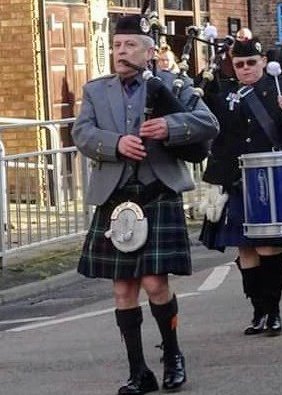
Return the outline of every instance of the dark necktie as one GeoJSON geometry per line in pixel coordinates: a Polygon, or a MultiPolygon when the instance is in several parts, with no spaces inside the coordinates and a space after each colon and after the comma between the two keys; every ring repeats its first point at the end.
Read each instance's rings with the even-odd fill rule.
{"type": "Polygon", "coordinates": [[[129,98],[130,97],[134,94],[139,85],[138,81],[135,79],[128,79],[130,80],[126,80],[123,82],[123,86],[125,91],[129,98]]]}

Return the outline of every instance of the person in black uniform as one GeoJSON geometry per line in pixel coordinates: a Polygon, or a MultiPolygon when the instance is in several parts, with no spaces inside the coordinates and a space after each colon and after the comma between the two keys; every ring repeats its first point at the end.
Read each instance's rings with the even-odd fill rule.
{"type": "Polygon", "coordinates": [[[232,62],[238,81],[237,86],[228,92],[220,92],[217,96],[217,105],[211,108],[218,118],[222,130],[212,144],[211,152],[203,178],[208,183],[213,185],[213,199],[216,200],[215,191],[220,189],[227,194],[228,198],[221,215],[214,221],[208,220],[213,216],[205,216],[200,239],[208,248],[224,251],[226,246],[237,246],[243,281],[243,289],[246,295],[250,299],[254,309],[252,323],[244,331],[245,335],[250,335],[264,332],[270,335],[281,334],[281,322],[279,308],[282,285],[282,238],[267,238],[251,239],[243,235],[243,195],[241,177],[238,158],[243,154],[270,152],[273,148],[273,144],[261,122],[259,111],[252,111],[246,97],[242,97],[239,89],[245,86],[252,87],[257,98],[265,109],[268,115],[274,122],[280,141],[278,145],[282,144],[282,120],[281,99],[278,95],[274,78],[265,74],[266,59],[261,44],[257,38],[244,41],[236,40],[232,50],[232,62]]]}
{"type": "MultiPolygon", "coordinates": [[[[214,108],[217,104],[217,96],[219,93],[224,94],[224,92],[232,90],[237,88],[238,84],[236,74],[233,67],[232,60],[232,45],[230,41],[224,52],[220,54],[216,54],[216,57],[218,57],[219,61],[216,67],[213,72],[213,79],[206,84],[203,100],[207,103],[209,107],[214,108]]],[[[237,31],[236,36],[236,40],[241,41],[248,40],[252,38],[252,33],[249,29],[244,27],[237,31]]],[[[201,83],[203,71],[196,76],[193,83],[197,86],[201,83]]],[[[232,37],[226,36],[230,39],[232,37]]]]}

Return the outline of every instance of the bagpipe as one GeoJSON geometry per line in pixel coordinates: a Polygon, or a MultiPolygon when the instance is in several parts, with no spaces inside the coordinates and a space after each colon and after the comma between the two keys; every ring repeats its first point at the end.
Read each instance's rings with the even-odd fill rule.
{"type": "Polygon", "coordinates": [[[190,107],[188,107],[188,111],[189,109],[194,107],[194,102],[197,102],[198,97],[203,98],[207,90],[210,83],[214,81],[217,72],[219,72],[227,53],[230,49],[234,42],[234,38],[228,35],[224,38],[222,40],[218,40],[217,35],[217,30],[215,26],[207,25],[203,31],[204,39],[200,38],[197,34],[193,39],[207,44],[209,49],[210,54],[207,66],[203,69],[200,81],[194,91],[194,96],[190,103],[190,107]]]}
{"type": "MultiPolygon", "coordinates": [[[[203,96],[205,85],[211,78],[212,73],[217,67],[219,56],[225,52],[229,46],[226,42],[217,47],[213,42],[214,36],[209,38],[209,41],[200,40],[211,44],[216,50],[209,64],[209,68],[203,76],[203,80],[199,87],[195,88],[187,104],[184,104],[180,99],[182,90],[188,82],[187,72],[189,68],[190,55],[193,48],[194,39],[198,39],[200,29],[195,26],[192,26],[187,28],[187,40],[184,46],[179,67],[180,71],[174,81],[172,91],[169,90],[157,75],[157,60],[153,57],[151,69],[144,69],[130,63],[126,62],[128,66],[132,67],[142,73],[143,78],[146,82],[147,93],[144,111],[145,119],[160,117],[175,113],[191,112],[195,109],[200,98],[203,96]]],[[[198,163],[205,159],[209,153],[210,141],[205,140],[195,143],[187,143],[180,145],[166,146],[165,149],[173,156],[182,160],[194,163],[198,163]]],[[[158,13],[158,2],[145,0],[141,12],[142,15],[146,14],[150,4],[150,11],[148,18],[156,50],[159,48],[160,37],[164,28],[160,24],[158,13]]]]}

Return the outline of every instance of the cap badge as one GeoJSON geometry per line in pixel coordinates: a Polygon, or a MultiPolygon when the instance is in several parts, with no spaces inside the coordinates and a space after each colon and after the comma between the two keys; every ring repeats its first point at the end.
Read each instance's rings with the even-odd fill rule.
{"type": "Polygon", "coordinates": [[[262,51],[262,46],[260,42],[256,42],[255,45],[256,50],[261,53],[262,51]]]}
{"type": "Polygon", "coordinates": [[[143,16],[140,20],[140,28],[143,33],[148,34],[150,30],[150,24],[148,20],[144,17],[143,16]]]}

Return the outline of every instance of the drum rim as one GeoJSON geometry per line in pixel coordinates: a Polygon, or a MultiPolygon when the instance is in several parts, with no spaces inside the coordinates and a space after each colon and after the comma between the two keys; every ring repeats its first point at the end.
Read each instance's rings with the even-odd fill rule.
{"type": "Polygon", "coordinates": [[[251,168],[273,167],[281,167],[282,165],[282,151],[276,151],[274,152],[256,153],[244,154],[239,157],[239,164],[240,168],[246,168],[253,167],[251,168]]]}
{"type": "Polygon", "coordinates": [[[259,158],[266,157],[274,158],[279,157],[277,158],[282,157],[282,151],[269,151],[265,152],[253,153],[248,153],[240,155],[239,158],[240,159],[253,159],[259,157],[259,158]]]}

